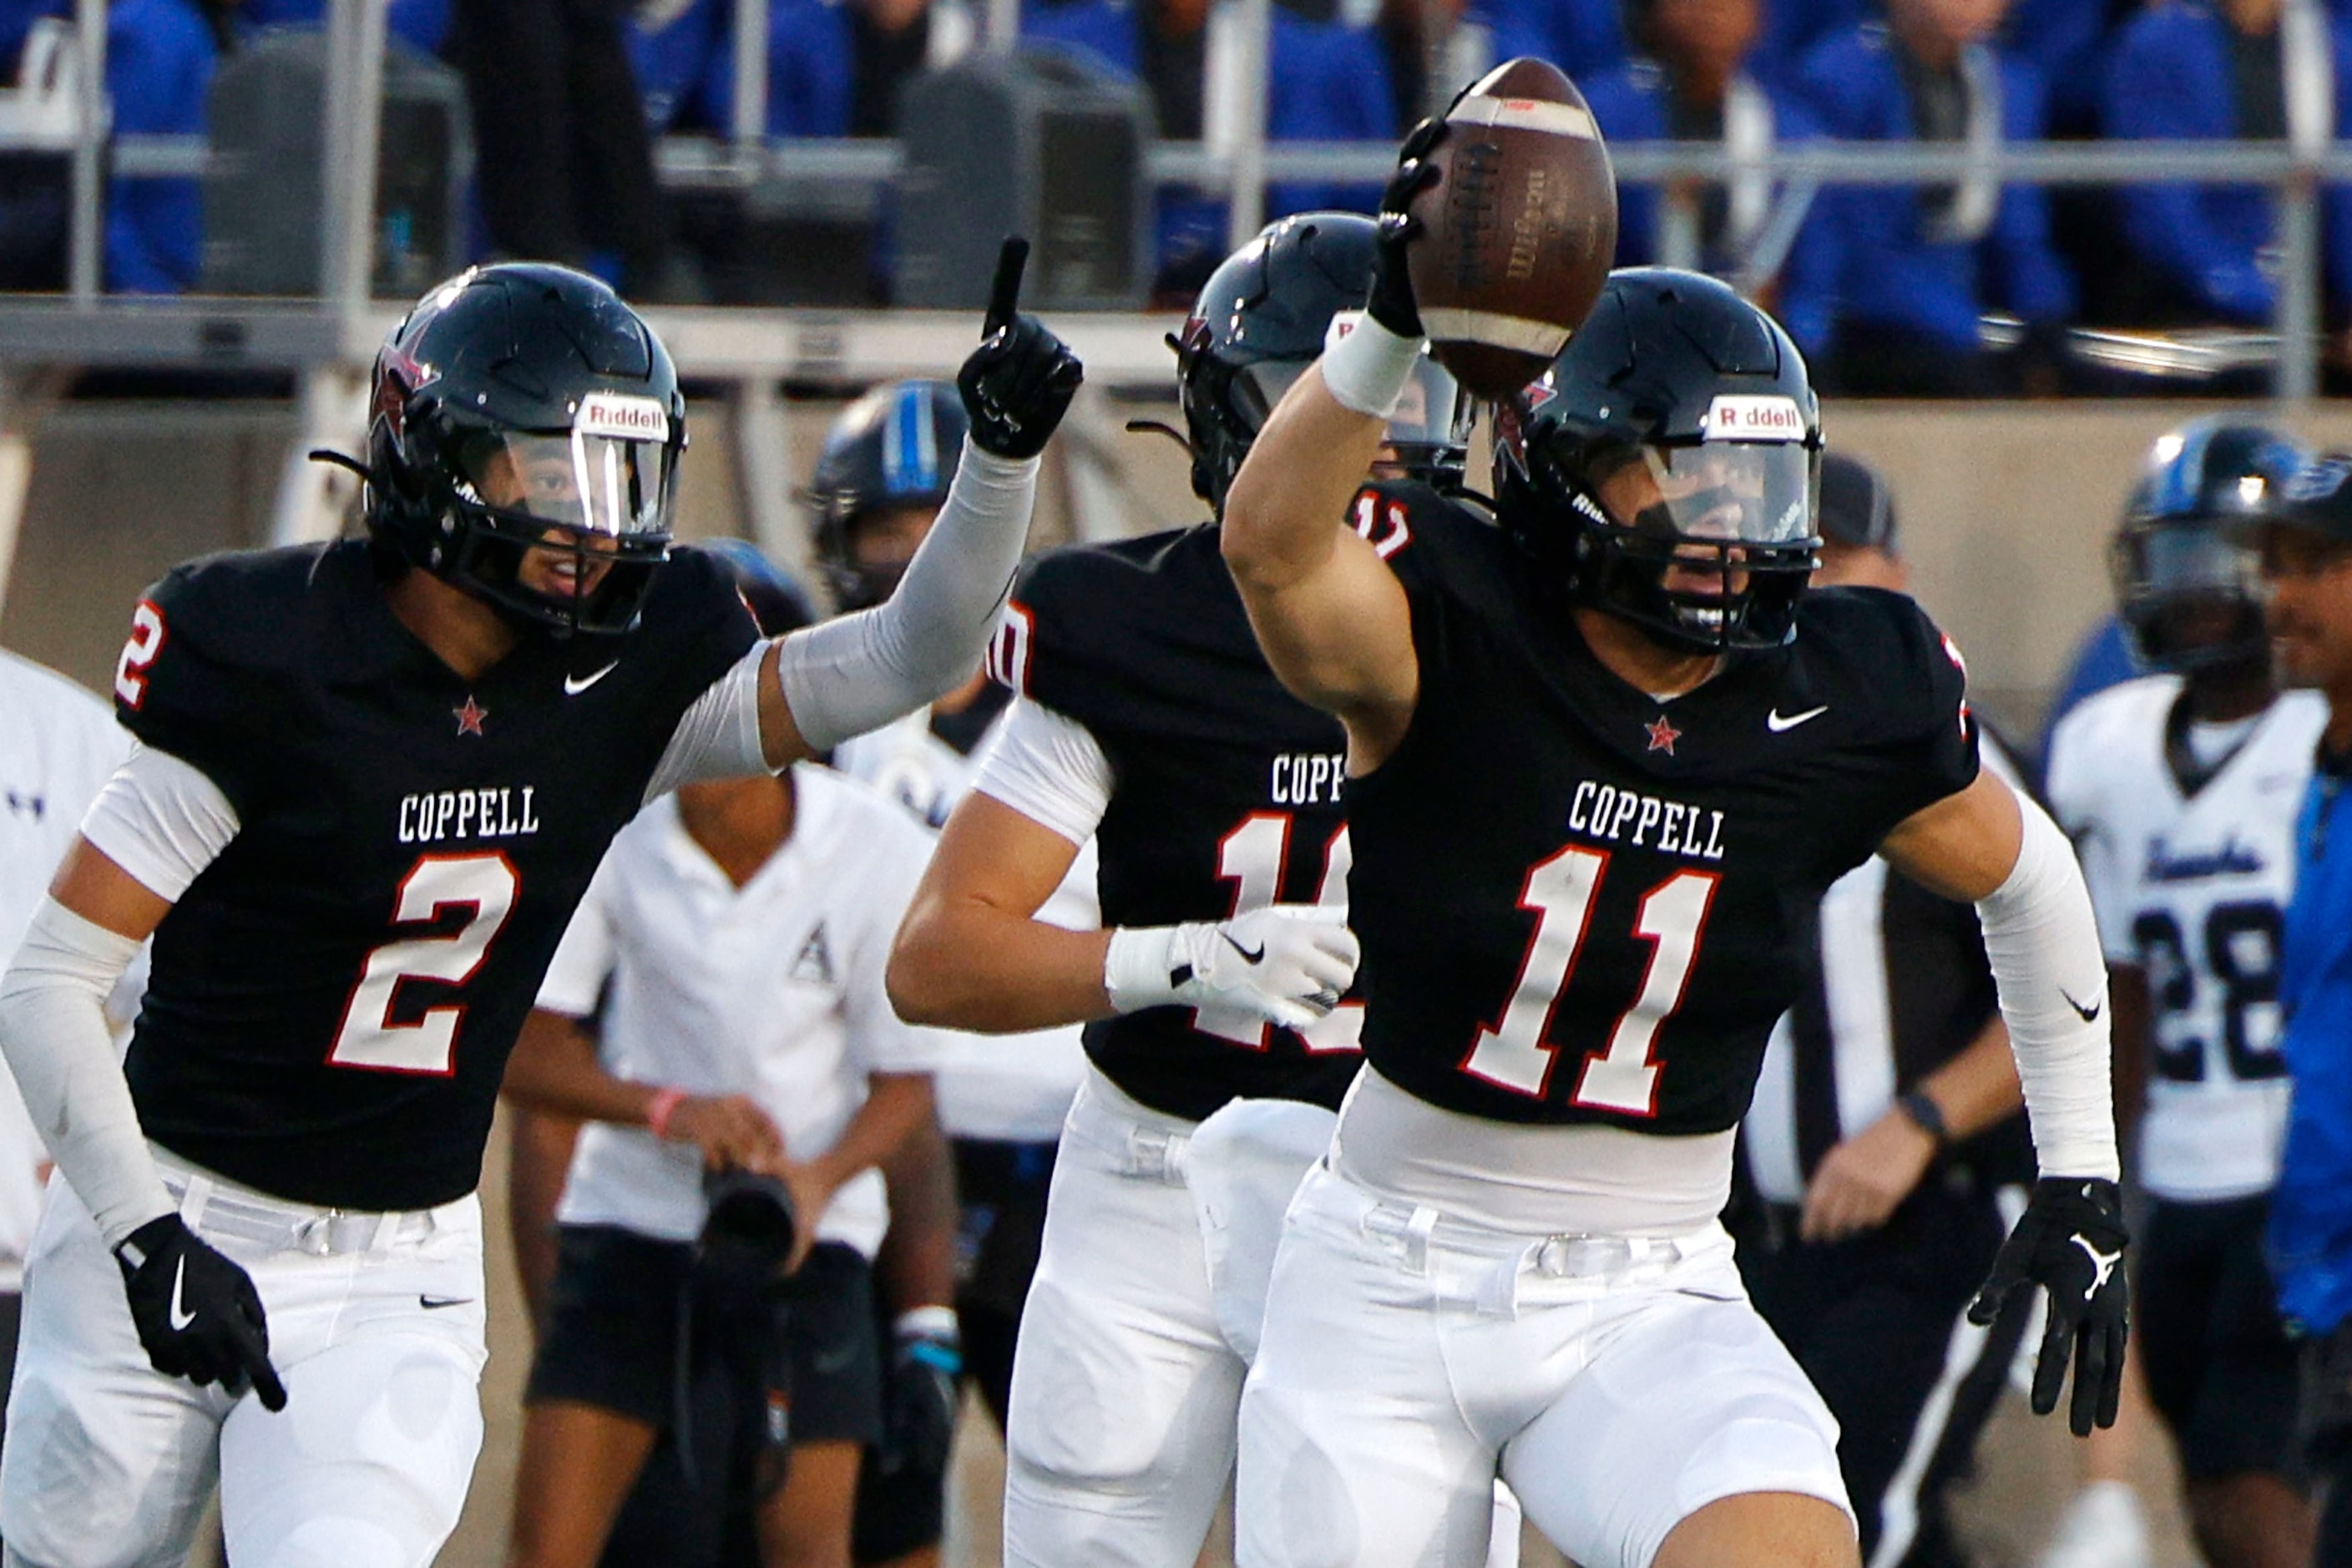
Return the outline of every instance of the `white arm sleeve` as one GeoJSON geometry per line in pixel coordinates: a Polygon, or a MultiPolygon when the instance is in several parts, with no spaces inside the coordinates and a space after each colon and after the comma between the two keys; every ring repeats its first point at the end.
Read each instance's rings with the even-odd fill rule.
{"type": "Polygon", "coordinates": [[[2064,837],[2037,804],[2020,794],[2024,829],[2016,864],[2002,885],[1977,905],[2002,1016],[2011,1034],[2042,1174],[2120,1179],[2110,1082],[2110,1030],[2105,956],[2081,871],[2064,837]]]}
{"type": "Polygon", "coordinates": [[[759,721],[759,672],[772,643],[759,642],[688,708],[674,731],[645,794],[648,802],[681,785],[709,780],[746,777],[773,772],[765,763],[759,721]]]}
{"type": "Polygon", "coordinates": [[[174,903],[241,828],[236,811],[218,786],[200,770],[178,757],[142,745],[136,746],[90,804],[79,828],[83,837],[147,889],[174,903]]]}
{"type": "Polygon", "coordinates": [[[979,763],[971,788],[999,801],[1076,845],[1090,839],[1108,806],[1114,782],[1111,767],[1098,742],[1085,726],[1025,698],[1016,699],[996,727],[979,763]]]}
{"type": "Polygon", "coordinates": [[[821,752],[930,701],[972,676],[1019,562],[1033,510],[1038,459],[1009,460],[984,453],[966,439],[947,501],[890,599],[881,605],[792,633],[783,642],[779,673],[796,726],[811,747],[821,752]]]}
{"type": "Polygon", "coordinates": [[[0,1046],[39,1135],[111,1247],[142,1225],[176,1208],[163,1184],[142,1131],[104,1012],[106,997],[141,945],[85,920],[50,899],[42,900],[12,965],[0,981],[0,1046]]]}

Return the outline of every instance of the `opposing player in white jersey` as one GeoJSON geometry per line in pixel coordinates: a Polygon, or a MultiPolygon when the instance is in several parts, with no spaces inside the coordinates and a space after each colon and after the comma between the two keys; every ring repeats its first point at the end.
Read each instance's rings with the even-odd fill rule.
{"type": "MultiPolygon", "coordinates": [[[[940,1370],[960,1368],[1003,1428],[1020,1318],[1036,1265],[1056,1139],[1085,1068],[1078,1028],[1069,1025],[1001,1037],[940,1030],[933,1079],[937,1116],[890,1167],[895,1222],[877,1285],[897,1287],[888,1326],[890,1430],[861,1472],[855,1548],[860,1563],[901,1563],[937,1548],[944,1533],[945,1470],[957,1388],[940,1370]],[[950,1259],[936,1268],[926,1255],[932,1230],[946,1229],[950,1259]],[[913,1303],[929,1291],[953,1307],[913,1303]],[[924,1408],[930,1391],[947,1394],[935,1411],[924,1408]]],[[[813,552],[838,607],[852,611],[886,600],[934,522],[954,477],[967,419],[952,386],[940,380],[912,379],[878,385],[851,404],[830,426],[802,501],[809,508],[813,552]]],[[[889,795],[931,829],[940,828],[969,788],[978,755],[1000,725],[1011,694],[975,666],[970,680],[929,706],[836,747],[832,764],[889,795]]],[[[1040,913],[1051,924],[1076,931],[1099,924],[1091,840],[1040,913]]]]}
{"type": "Polygon", "coordinates": [[[2137,1279],[2139,1353],[2154,1404],[2177,1440],[2198,1543],[2217,1568],[2280,1568],[2307,1560],[2314,1529],[2294,1444],[2296,1358],[2282,1329],[2262,1243],[2289,1099],[2277,997],[2283,913],[2293,890],[2293,827],[2327,709],[2315,692],[2279,693],[2273,682],[2252,555],[2223,530],[2273,511],[2305,455],[2289,437],[2260,426],[2207,418],[2159,438],[2110,552],[2120,613],[2142,661],[2158,672],[2103,691],[2071,711],[2053,733],[2047,788],[2053,813],[2078,845],[2111,967],[2119,1082],[2146,1082],[2144,1105],[2123,1096],[2126,1119],[2137,1110],[2137,1176],[2152,1201],[2137,1279]]]}
{"type": "MultiPolygon", "coordinates": [[[[132,740],[95,696],[65,677],[29,660],[0,651],[0,956],[14,952],[87,806],[130,751],[132,740]]],[[[0,1384],[14,1372],[23,1261],[37,1219],[47,1153],[11,1079],[0,1074],[0,1384]]],[[[128,1026],[144,970],[135,965],[108,1002],[109,1021],[118,1028],[128,1026]]]]}

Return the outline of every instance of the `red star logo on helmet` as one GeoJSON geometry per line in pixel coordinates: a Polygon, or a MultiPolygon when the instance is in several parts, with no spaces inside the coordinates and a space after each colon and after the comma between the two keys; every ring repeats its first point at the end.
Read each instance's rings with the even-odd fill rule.
{"type": "Polygon", "coordinates": [[[488,715],[486,710],[479,707],[469,693],[462,707],[451,710],[457,722],[457,735],[485,736],[484,724],[488,715]]]}
{"type": "Polygon", "coordinates": [[[1682,732],[1675,729],[1666,716],[1661,715],[1655,721],[1646,726],[1649,752],[1664,751],[1670,756],[1675,755],[1675,744],[1681,737],[1682,732]]]}

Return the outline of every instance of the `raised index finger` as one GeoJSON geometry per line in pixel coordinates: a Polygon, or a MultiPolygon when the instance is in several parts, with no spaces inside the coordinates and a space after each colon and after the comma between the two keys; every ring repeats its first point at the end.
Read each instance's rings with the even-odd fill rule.
{"type": "Polygon", "coordinates": [[[983,340],[1014,325],[1017,314],[1019,295],[1030,243],[1021,236],[1008,236],[1003,241],[992,286],[983,329],[983,340]]]}

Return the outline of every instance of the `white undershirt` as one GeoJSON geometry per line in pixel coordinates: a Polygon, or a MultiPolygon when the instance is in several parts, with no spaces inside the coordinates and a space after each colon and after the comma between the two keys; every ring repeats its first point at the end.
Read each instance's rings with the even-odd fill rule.
{"type": "Polygon", "coordinates": [[[1108,807],[1115,783],[1112,769],[1098,742],[1084,725],[1024,698],[1016,698],[984,749],[972,787],[1078,846],[1091,838],[1108,807]]]}

